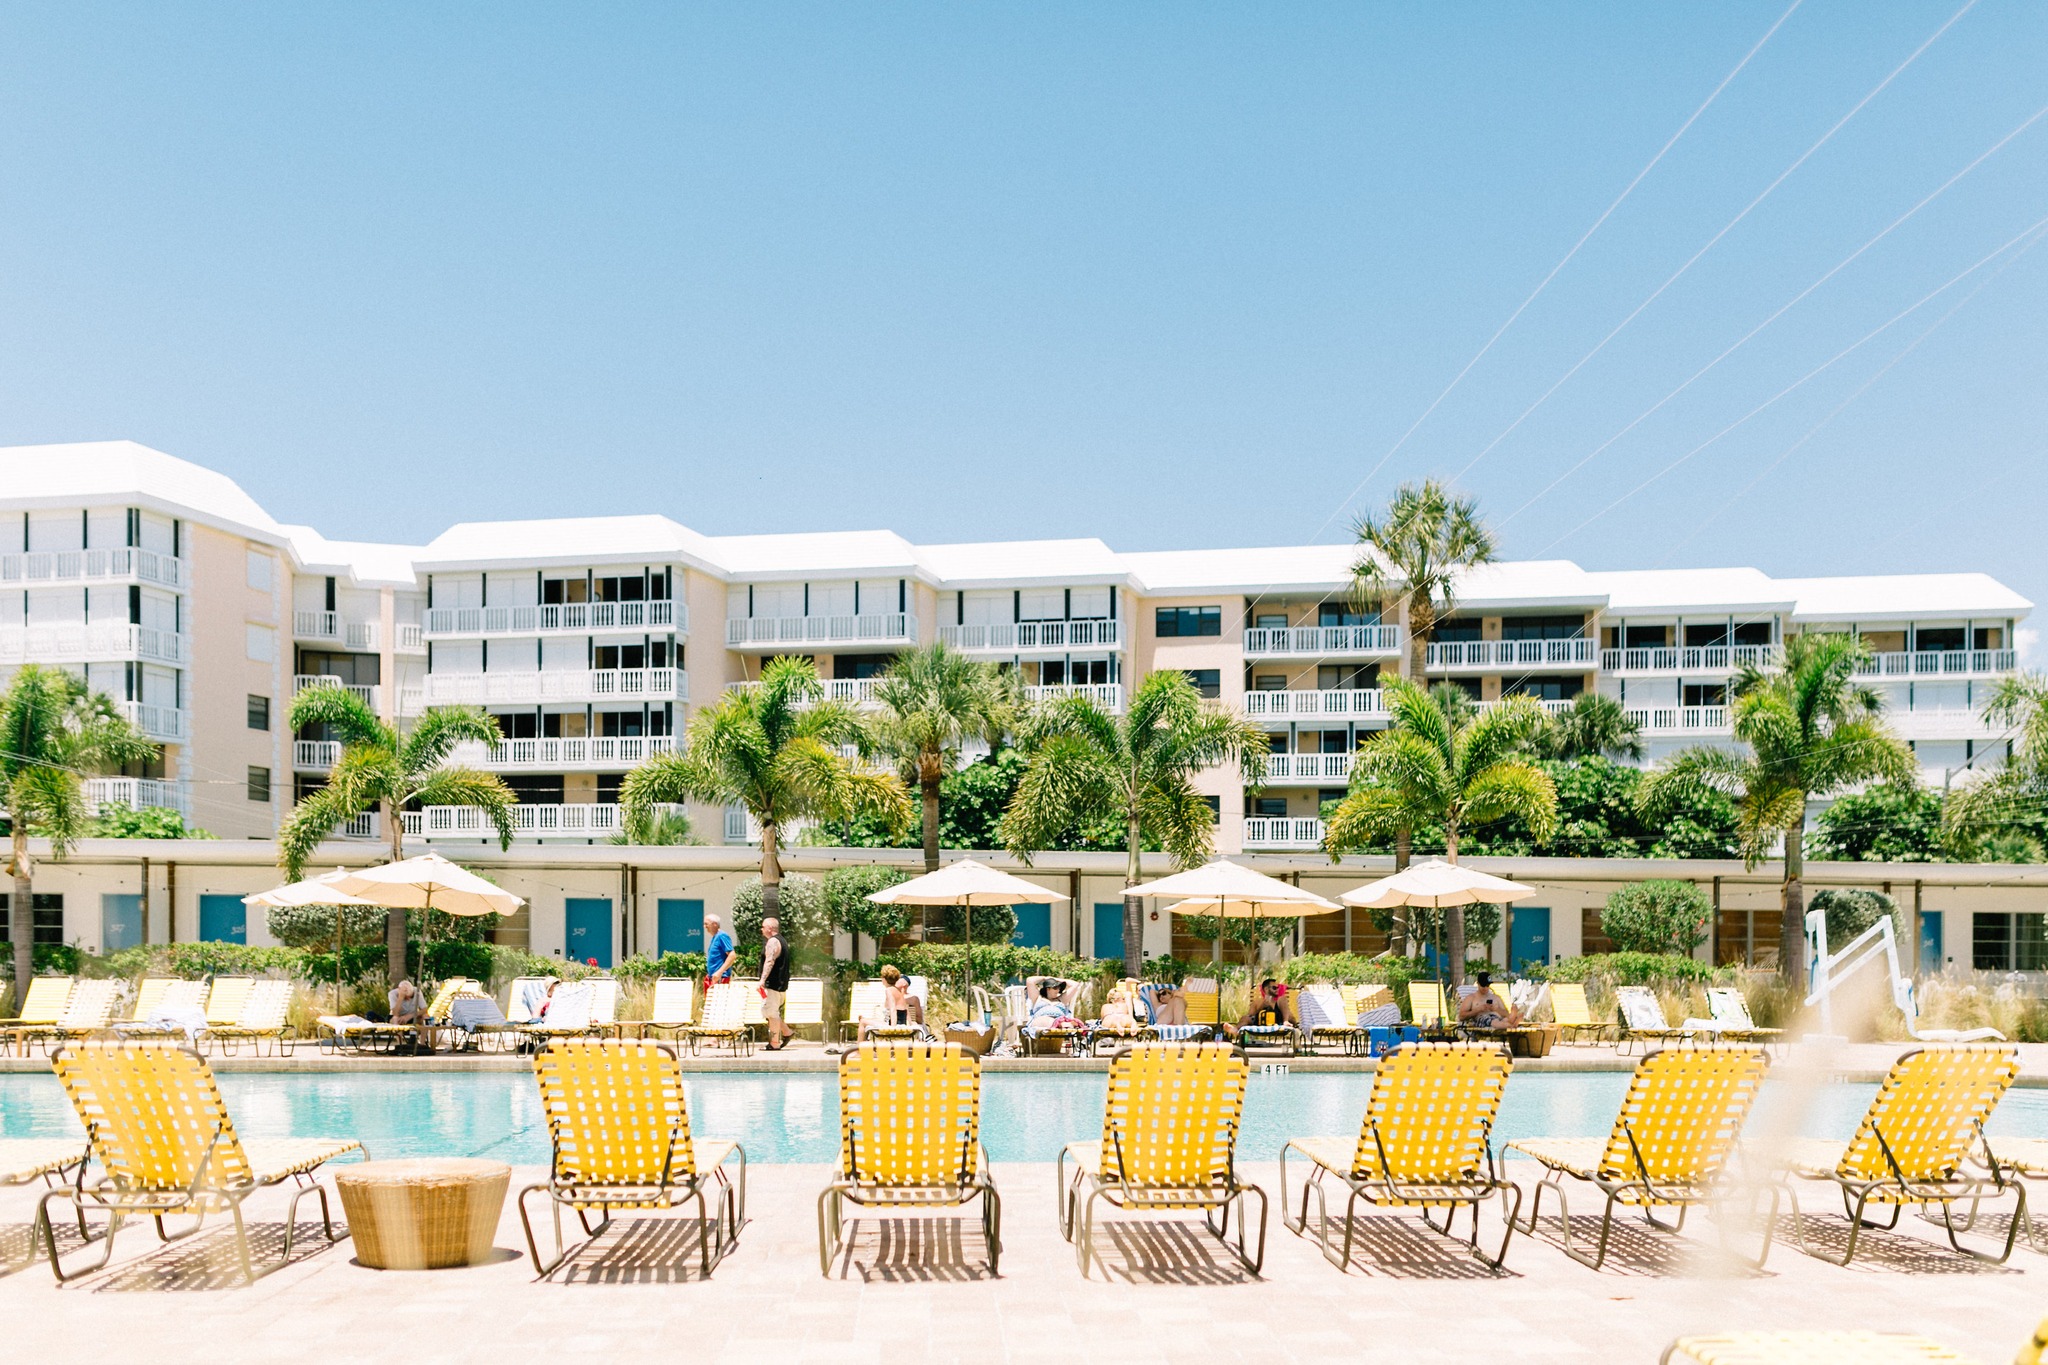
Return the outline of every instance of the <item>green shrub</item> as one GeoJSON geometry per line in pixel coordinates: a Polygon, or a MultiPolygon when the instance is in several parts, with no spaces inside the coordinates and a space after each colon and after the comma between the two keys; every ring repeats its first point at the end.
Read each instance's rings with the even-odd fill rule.
{"type": "Polygon", "coordinates": [[[656,957],[640,954],[629,956],[614,967],[613,975],[622,981],[650,985],[659,978],[676,977],[702,980],[706,969],[706,956],[702,953],[683,953],[669,952],[656,957]]]}
{"type": "MultiPolygon", "coordinates": [[[[1406,906],[1368,909],[1376,929],[1383,933],[1392,933],[1398,921],[1405,917],[1408,936],[1421,944],[1441,943],[1445,934],[1443,910],[1433,907],[1406,906]]],[[[1496,905],[1477,903],[1463,907],[1467,945],[1487,945],[1498,935],[1503,922],[1501,908],[1496,905]]]]}
{"type": "MultiPolygon", "coordinates": [[[[779,888],[780,923],[784,937],[794,946],[817,948],[830,946],[832,926],[827,914],[823,887],[816,878],[789,872],[782,877],[779,888]]],[[[736,942],[743,946],[742,962],[746,961],[744,947],[752,946],[757,964],[760,952],[762,913],[762,884],[759,876],[747,880],[736,890],[732,908],[732,931],[736,942]]]]}
{"type": "MultiPolygon", "coordinates": [[[[975,944],[1007,943],[1014,937],[1018,921],[1014,908],[1009,906],[977,906],[972,908],[971,925],[975,944]]],[[[945,907],[942,923],[944,931],[957,942],[964,942],[970,922],[961,906],[945,907]]]]}
{"type": "Polygon", "coordinates": [[[1622,952],[1652,954],[1685,954],[1706,941],[1713,916],[1710,898],[1690,881],[1655,879],[1625,885],[1611,894],[1601,914],[1602,931],[1622,952]]]}
{"type": "MultiPolygon", "coordinates": [[[[826,912],[833,926],[854,935],[865,935],[879,943],[884,938],[902,931],[910,922],[906,907],[873,903],[866,899],[869,895],[908,879],[907,874],[897,868],[884,865],[859,865],[829,870],[823,877],[826,912]]],[[[854,947],[858,958],[859,946],[857,936],[854,947]]]]}
{"type": "MultiPolygon", "coordinates": [[[[1033,976],[1057,976],[1086,982],[1099,974],[1095,962],[1049,948],[977,943],[973,948],[973,972],[975,983],[992,988],[1033,976]]],[[[905,974],[957,982],[961,979],[967,950],[964,945],[920,943],[882,952],[874,964],[849,964],[851,976],[874,977],[883,965],[893,965],[905,974]]]]}
{"type": "Polygon", "coordinates": [[[216,837],[204,829],[188,826],[182,814],[173,809],[161,807],[131,808],[120,806],[104,806],[88,825],[86,837],[107,838],[212,840],[216,837]]]}
{"type": "Polygon", "coordinates": [[[1732,967],[1716,967],[1685,955],[1622,952],[1569,958],[1546,967],[1532,964],[1524,973],[1531,978],[1569,982],[1603,982],[1610,985],[1657,985],[1667,983],[1702,984],[1720,984],[1736,980],[1737,970],[1732,967]]]}
{"type": "Polygon", "coordinates": [[[1247,950],[1247,954],[1261,944],[1285,942],[1293,937],[1299,917],[1261,917],[1256,920],[1195,915],[1183,915],[1178,917],[1188,933],[1200,940],[1233,943],[1247,950]]]}
{"type": "Polygon", "coordinates": [[[367,906],[338,907],[326,906],[273,907],[264,912],[269,935],[285,946],[306,949],[332,950],[338,930],[349,945],[383,944],[388,913],[382,908],[367,906]]]}

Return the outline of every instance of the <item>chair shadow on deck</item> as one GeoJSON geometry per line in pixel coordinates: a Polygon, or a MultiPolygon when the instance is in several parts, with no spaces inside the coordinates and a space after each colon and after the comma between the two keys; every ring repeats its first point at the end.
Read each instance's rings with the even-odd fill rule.
{"type": "MultiPolygon", "coordinates": [[[[47,1254],[34,1234],[32,1222],[0,1224],[0,1278],[38,1269],[47,1274],[47,1254]]],[[[53,1219],[53,1227],[60,1253],[67,1256],[87,1245],[74,1224],[53,1219]]]]}
{"type": "Polygon", "coordinates": [[[1127,1282],[1184,1285],[1261,1284],[1230,1247],[1213,1235],[1200,1219],[1167,1221],[1148,1218],[1105,1219],[1095,1226],[1096,1263],[1112,1278],[1127,1282]]]}
{"type": "MultiPolygon", "coordinates": [[[[82,1283],[96,1292],[182,1292],[239,1289],[249,1286],[236,1255],[232,1221],[225,1217],[213,1217],[193,1236],[169,1243],[155,1242],[153,1231],[144,1227],[127,1228],[122,1235],[134,1241],[123,1245],[149,1246],[149,1251],[132,1259],[122,1259],[82,1283]]],[[[339,1240],[329,1243],[316,1220],[299,1220],[288,1266],[295,1267],[324,1255],[349,1256],[347,1230],[339,1221],[334,1224],[339,1240]]],[[[260,1264],[276,1263],[283,1257],[286,1223],[251,1221],[247,1225],[250,1256],[260,1264]]],[[[174,1228],[186,1221],[173,1219],[174,1228]]]]}
{"type": "Polygon", "coordinates": [[[897,1283],[986,1281],[996,1278],[988,1268],[989,1252],[978,1217],[892,1217],[848,1219],[845,1242],[835,1271],[842,1275],[850,1271],[858,1273],[863,1282],[897,1283]]]}
{"type": "MultiPolygon", "coordinates": [[[[633,1218],[615,1217],[611,1227],[574,1251],[547,1279],[562,1285],[580,1284],[605,1286],[705,1282],[701,1261],[708,1223],[698,1218],[650,1217],[633,1218]]],[[[715,1274],[720,1260],[715,1253],[711,1268],[715,1274]]]]}
{"type": "MultiPolygon", "coordinates": [[[[1866,1224],[1859,1233],[1854,1260],[1839,1269],[1913,1275],[1985,1275],[2004,1276],[2025,1274],[2024,1268],[2011,1264],[1994,1264],[1955,1254],[1944,1239],[1938,1217],[1932,1222],[1922,1222],[1913,1208],[1902,1213],[1896,1230],[1866,1224]]],[[[1804,1232],[1808,1246],[1839,1263],[1847,1250],[1850,1225],[1847,1215],[1839,1211],[1805,1214],[1804,1232]]],[[[1972,1228],[1978,1240],[2002,1242],[2011,1223],[2011,1214],[1980,1214],[1972,1228]]],[[[1788,1253],[1801,1256],[1791,1215],[1783,1215],[1777,1224],[1779,1240],[1788,1253]]]]}
{"type": "MultiPolygon", "coordinates": [[[[1497,1271],[1475,1258],[1464,1243],[1427,1230],[1414,1218],[1359,1213],[1352,1216],[1352,1258],[1348,1268],[1372,1277],[1423,1280],[1495,1281],[1520,1277],[1518,1272],[1508,1266],[1497,1271]]],[[[1326,1235],[1331,1245],[1342,1244],[1344,1228],[1341,1219],[1330,1218],[1326,1235]]],[[[1313,1240],[1317,1226],[1311,1221],[1304,1231],[1313,1240]]],[[[1488,1230],[1498,1240],[1497,1226],[1488,1230]]]]}
{"type": "MultiPolygon", "coordinates": [[[[1776,1273],[1772,1268],[1758,1269],[1743,1259],[1761,1238],[1761,1222],[1752,1230],[1730,1229],[1730,1246],[1746,1250],[1724,1250],[1704,1218],[1689,1221],[1685,1233],[1677,1234],[1647,1226],[1631,1210],[1616,1209],[1605,1260],[1596,1274],[1656,1278],[1751,1280],[1768,1278],[1776,1273]]],[[[1563,1219],[1552,1214],[1538,1217],[1534,1231],[1523,1235],[1562,1254],[1565,1246],[1563,1219]]],[[[1572,1245],[1584,1249],[1598,1234],[1598,1218],[1579,1215],[1572,1223],[1572,1245]]],[[[1773,1246],[1772,1257],[1787,1254],[1787,1248],[1773,1246]]]]}

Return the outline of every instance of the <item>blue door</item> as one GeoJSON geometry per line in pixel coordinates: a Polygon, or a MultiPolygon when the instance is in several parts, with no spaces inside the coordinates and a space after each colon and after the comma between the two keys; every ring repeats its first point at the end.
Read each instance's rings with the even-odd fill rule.
{"type": "Polygon", "coordinates": [[[199,898],[200,908],[199,939],[204,941],[246,944],[246,909],[239,895],[203,894],[199,898]]]}
{"type": "Polygon", "coordinates": [[[1021,904],[1013,907],[1016,917],[1016,925],[1012,939],[1013,946],[1047,948],[1052,946],[1050,904],[1021,904]]]}
{"type": "Polygon", "coordinates": [[[1125,952],[1124,939],[1123,905],[1121,901],[1112,903],[1097,903],[1094,907],[1092,954],[1097,959],[1122,960],[1125,952]]]}
{"type": "Polygon", "coordinates": [[[568,898],[565,903],[565,957],[578,962],[586,962],[594,959],[599,967],[609,969],[612,965],[612,902],[606,898],[568,898]]]}
{"type": "Polygon", "coordinates": [[[1943,967],[1943,911],[1923,911],[1920,915],[1920,939],[1919,948],[1920,970],[1927,973],[1938,973],[1943,967]]]}
{"type": "Polygon", "coordinates": [[[111,953],[137,946],[143,941],[143,923],[142,900],[140,894],[102,894],[102,953],[111,953]]]}
{"type": "Polygon", "coordinates": [[[702,899],[660,899],[657,904],[658,917],[657,932],[657,953],[702,953],[704,949],[703,923],[704,905],[702,899]]]}
{"type": "Polygon", "coordinates": [[[1549,908],[1515,906],[1510,909],[1511,918],[1508,963],[1510,970],[1519,970],[1529,963],[1546,964],[1550,961],[1550,912],[1549,908]]]}

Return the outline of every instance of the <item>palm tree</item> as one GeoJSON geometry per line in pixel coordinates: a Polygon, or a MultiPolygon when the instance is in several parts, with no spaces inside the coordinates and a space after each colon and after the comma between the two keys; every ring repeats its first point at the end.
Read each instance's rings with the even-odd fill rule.
{"type": "MultiPolygon", "coordinates": [[[[1397,680],[1385,690],[1393,725],[1361,745],[1353,767],[1349,794],[1337,805],[1327,825],[1324,846],[1334,859],[1346,851],[1371,848],[1418,826],[1435,823],[1443,826],[1447,860],[1455,863],[1462,829],[1504,818],[1518,818],[1539,842],[1548,842],[1558,826],[1556,789],[1550,776],[1527,758],[1527,749],[1548,723],[1546,714],[1532,697],[1511,696],[1482,709],[1448,695],[1455,689],[1440,688],[1435,696],[1408,680],[1397,680]]],[[[1445,909],[1446,948],[1452,984],[1463,983],[1466,950],[1463,906],[1445,909]]]]}
{"type": "Polygon", "coordinates": [[[53,854],[60,855],[83,834],[89,818],[82,782],[87,775],[154,759],[160,750],[127,720],[108,696],[92,692],[83,680],[56,668],[26,663],[15,672],[0,700],[0,769],[12,842],[6,871],[13,881],[11,924],[15,1001],[24,1000],[33,974],[33,863],[28,844],[31,828],[50,839],[53,854]]]}
{"type": "Polygon", "coordinates": [[[1640,762],[1645,754],[1638,723],[1630,719],[1618,700],[1599,693],[1581,692],[1564,713],[1552,717],[1539,739],[1539,746],[1547,757],[1564,760],[1603,756],[1640,762]]]}
{"type": "Polygon", "coordinates": [[[760,827],[763,917],[779,915],[780,847],[783,830],[793,822],[875,815],[899,827],[910,820],[909,798],[896,774],[876,771],[841,752],[848,745],[866,753],[871,743],[861,717],[849,704],[828,700],[812,661],[782,656],[767,662],[758,685],[729,691],[716,703],[697,712],[688,725],[684,750],[651,756],[626,776],[621,794],[627,820],[650,821],[656,807],[692,799],[719,804],[738,802],[760,827]]]}
{"type": "MultiPolygon", "coordinates": [[[[457,744],[467,741],[496,744],[503,737],[495,719],[477,707],[432,707],[404,734],[377,716],[362,698],[342,685],[326,684],[303,688],[290,702],[287,723],[292,730],[322,725],[341,739],[342,751],[324,786],[298,802],[278,832],[278,862],[289,878],[298,879],[320,844],[346,822],[374,810],[384,822],[392,861],[404,858],[403,812],[411,805],[464,806],[481,810],[497,832],[502,847],[509,848],[514,833],[512,811],[518,799],[497,775],[448,763],[457,744]]],[[[393,908],[386,917],[387,975],[395,983],[406,975],[407,911],[393,908]]]]}
{"type": "Polygon", "coordinates": [[[2001,678],[1983,707],[1985,722],[2012,735],[2010,755],[2002,766],[1949,794],[1943,809],[1943,836],[1953,852],[1983,860],[2006,860],[1996,855],[2024,852],[2028,827],[2035,827],[2048,811],[2048,677],[2035,671],[2001,678]]]}
{"type": "Polygon", "coordinates": [[[939,868],[940,784],[957,763],[962,743],[980,737],[994,749],[1010,726],[1015,713],[1014,688],[993,665],[971,659],[937,642],[902,655],[875,686],[874,694],[883,711],[871,728],[876,750],[896,760],[921,793],[923,858],[928,872],[939,868]]]}
{"type": "MultiPolygon", "coordinates": [[[[1362,551],[1352,568],[1354,596],[1397,605],[1407,624],[1410,652],[1407,677],[1425,686],[1428,645],[1437,624],[1455,606],[1458,575],[1470,566],[1491,562],[1497,553],[1494,534],[1480,517],[1474,499],[1454,497],[1438,479],[1400,485],[1383,514],[1362,518],[1353,529],[1362,551]]],[[[1393,839],[1396,871],[1408,866],[1412,830],[1397,829],[1393,839]]]]}
{"type": "Polygon", "coordinates": [[[1748,748],[1746,753],[1702,745],[1682,751],[1645,780],[1637,797],[1644,813],[1655,818],[1704,788],[1719,791],[1736,802],[1738,832],[1746,864],[1752,867],[1772,854],[1774,844],[1782,838],[1784,867],[1781,889],[1780,972],[1787,984],[1803,994],[1805,980],[1803,862],[1807,802],[1876,780],[1909,787],[1918,779],[1914,756],[1880,719],[1884,699],[1876,690],[1855,680],[1856,667],[1869,655],[1863,642],[1842,634],[1807,634],[1788,637],[1781,670],[1746,665],[1732,681],[1734,737],[1748,748]]]}
{"type": "Polygon", "coordinates": [[[1025,860],[1077,824],[1115,819],[1124,826],[1127,857],[1123,952],[1128,975],[1142,972],[1142,899],[1128,891],[1142,880],[1141,853],[1147,837],[1156,838],[1180,868],[1196,867],[1212,854],[1215,813],[1193,782],[1199,772],[1232,763],[1245,787],[1262,785],[1271,746],[1266,730],[1234,713],[1204,701],[1184,673],[1164,669],[1148,675],[1134,691],[1126,715],[1112,716],[1086,697],[1063,696],[1028,717],[1018,743],[1027,763],[999,827],[1006,848],[1025,860]]]}

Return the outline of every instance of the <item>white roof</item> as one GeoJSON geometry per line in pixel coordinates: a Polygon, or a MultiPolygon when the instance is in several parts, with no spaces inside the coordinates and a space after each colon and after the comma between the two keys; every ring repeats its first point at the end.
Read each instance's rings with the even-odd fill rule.
{"type": "Polygon", "coordinates": [[[1600,607],[1606,602],[1605,590],[1588,573],[1571,561],[1559,560],[1502,561],[1473,567],[1459,574],[1455,602],[1460,611],[1555,606],[1600,607]]]}
{"type": "Polygon", "coordinates": [[[1871,619],[2016,617],[2030,611],[2032,603],[1988,575],[1979,573],[1884,575],[1776,580],[1776,585],[1795,600],[1794,620],[1820,622],[1871,619]]]}
{"type": "Polygon", "coordinates": [[[915,547],[915,552],[934,578],[950,589],[1021,585],[1040,582],[1075,583],[1124,583],[1132,578],[1127,556],[1119,556],[1099,539],[1071,539],[925,545],[915,547]]]}
{"type": "Polygon", "coordinates": [[[758,581],[875,574],[900,577],[929,577],[920,564],[915,547],[897,533],[886,531],[794,533],[706,538],[710,558],[731,578],[758,581]]]}
{"type": "Polygon", "coordinates": [[[312,528],[294,525],[284,527],[298,565],[309,572],[345,577],[357,586],[413,589],[418,581],[415,560],[425,552],[422,547],[328,540],[312,528]]]}
{"type": "Polygon", "coordinates": [[[458,523],[434,539],[417,556],[420,573],[499,567],[512,563],[528,565],[616,565],[683,562],[714,570],[717,566],[705,549],[710,539],[662,515],[639,515],[458,523]]]}
{"type": "Polygon", "coordinates": [[[1618,614],[1637,612],[1656,614],[1701,611],[1730,613],[1790,611],[1794,597],[1783,581],[1774,580],[1755,568],[1731,568],[1598,572],[1585,575],[1606,592],[1609,611],[1618,614]]]}
{"type": "Polygon", "coordinates": [[[107,441],[0,447],[0,504],[17,509],[44,506],[141,506],[179,518],[200,521],[272,543],[284,542],[284,529],[233,480],[217,472],[129,440],[107,441]]]}
{"type": "Polygon", "coordinates": [[[1308,546],[1126,553],[1119,557],[1149,596],[1180,596],[1205,592],[1258,594],[1309,591],[1324,592],[1346,589],[1351,581],[1351,567],[1360,552],[1355,545],[1314,545],[1308,546]]]}

